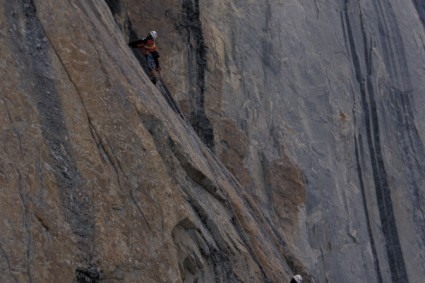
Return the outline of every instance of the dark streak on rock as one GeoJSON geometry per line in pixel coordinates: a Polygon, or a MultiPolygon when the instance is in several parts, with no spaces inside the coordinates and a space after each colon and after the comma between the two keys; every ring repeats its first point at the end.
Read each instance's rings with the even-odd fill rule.
{"type": "Polygon", "coordinates": [[[120,14],[122,9],[121,8],[121,1],[119,0],[105,0],[106,3],[110,9],[114,17],[120,14]]]}
{"type": "MultiPolygon", "coordinates": [[[[417,233],[418,240],[422,247],[425,247],[425,215],[423,209],[425,205],[425,200],[421,190],[421,181],[425,173],[425,168],[422,161],[425,160],[425,148],[415,125],[413,110],[410,100],[410,96],[413,91],[413,85],[410,78],[407,58],[401,30],[396,18],[391,2],[379,0],[372,3],[377,14],[378,24],[379,29],[383,32],[379,38],[381,44],[383,48],[384,60],[391,78],[391,86],[380,86],[385,92],[389,93],[389,109],[392,110],[395,129],[396,137],[401,149],[401,156],[405,166],[409,192],[410,192],[413,205],[413,219],[417,233]]],[[[424,20],[425,14],[425,1],[420,4],[418,0],[415,3],[422,20],[424,20]]]]}
{"type": "Polygon", "coordinates": [[[383,281],[381,272],[379,268],[379,258],[377,255],[375,243],[372,232],[372,228],[370,220],[368,208],[366,198],[366,190],[363,178],[362,167],[361,161],[360,152],[364,152],[361,145],[359,150],[359,146],[358,141],[362,141],[361,136],[354,139],[355,147],[355,154],[357,167],[357,171],[361,190],[362,194],[363,205],[365,213],[370,244],[371,244],[371,248],[373,259],[375,269],[377,274],[378,282],[382,283],[383,281]]]}
{"type": "Polygon", "coordinates": [[[421,20],[424,27],[425,29],[425,1],[421,0],[412,0],[418,12],[418,14],[421,20]]]}
{"type": "MultiPolygon", "coordinates": [[[[425,159],[425,148],[415,125],[413,110],[410,98],[413,88],[409,73],[406,53],[400,28],[396,21],[392,20],[396,18],[395,14],[390,2],[378,0],[372,2],[375,9],[378,15],[378,26],[384,33],[379,37],[384,53],[384,60],[389,72],[391,79],[391,86],[382,87],[389,95],[389,108],[394,115],[393,119],[395,126],[396,137],[401,149],[401,156],[405,166],[409,192],[410,192],[414,210],[413,218],[418,239],[422,247],[425,247],[425,214],[423,210],[425,206],[425,199],[421,191],[421,180],[425,174],[425,166],[422,164],[425,159]]],[[[418,0],[415,3],[422,20],[425,18],[425,1],[420,4],[418,0]]]]}
{"type": "Polygon", "coordinates": [[[95,266],[91,265],[86,268],[80,268],[75,271],[75,278],[74,282],[79,283],[94,283],[101,282],[101,274],[95,266]]]}
{"type": "Polygon", "coordinates": [[[93,242],[94,226],[93,212],[91,204],[91,200],[72,155],[72,148],[68,139],[68,135],[60,99],[55,87],[55,72],[51,64],[51,59],[48,53],[50,48],[49,41],[41,23],[37,17],[37,12],[35,4],[32,0],[23,0],[22,7],[25,23],[22,45],[25,53],[23,58],[27,63],[30,75],[33,79],[27,82],[27,87],[32,98],[36,104],[39,115],[43,136],[50,151],[52,165],[60,190],[61,200],[65,209],[65,216],[78,240],[79,247],[84,255],[93,242]]]}
{"type": "Polygon", "coordinates": [[[181,28],[184,33],[184,39],[187,43],[188,51],[188,64],[189,96],[192,106],[189,121],[195,131],[204,143],[212,150],[214,149],[214,137],[213,128],[205,112],[205,95],[206,85],[205,80],[207,64],[207,47],[205,44],[202,29],[202,24],[200,18],[199,0],[182,0],[182,12],[183,16],[182,21],[181,28]]]}
{"type": "MultiPolygon", "coordinates": [[[[349,0],[345,0],[345,20],[347,31],[348,40],[347,44],[349,45],[355,72],[356,78],[359,84],[361,97],[361,104],[363,109],[365,122],[366,132],[372,167],[378,206],[387,255],[392,278],[393,282],[408,282],[407,273],[402,252],[395,219],[391,197],[391,191],[388,182],[388,178],[384,162],[380,138],[379,122],[375,97],[375,91],[372,80],[372,49],[371,45],[368,41],[368,36],[365,27],[363,17],[359,9],[359,26],[355,27],[352,26],[352,19],[349,10],[349,0]],[[360,30],[362,42],[356,42],[354,35],[354,27],[360,30]],[[360,58],[359,52],[363,55],[363,62],[360,58]],[[357,45],[363,46],[363,50],[359,49],[357,45]]],[[[382,281],[382,277],[379,268],[375,264],[378,280],[382,281]]],[[[370,233],[369,237],[373,237],[370,233]]]]}

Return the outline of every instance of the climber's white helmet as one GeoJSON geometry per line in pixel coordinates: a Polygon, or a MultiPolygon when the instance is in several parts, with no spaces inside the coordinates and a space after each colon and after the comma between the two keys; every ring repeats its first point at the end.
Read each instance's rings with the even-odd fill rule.
{"type": "Polygon", "coordinates": [[[297,275],[293,276],[293,279],[298,283],[302,283],[302,279],[303,279],[301,275],[297,275]]]}
{"type": "Polygon", "coordinates": [[[154,40],[155,39],[157,38],[157,32],[155,31],[151,31],[150,33],[154,40]]]}

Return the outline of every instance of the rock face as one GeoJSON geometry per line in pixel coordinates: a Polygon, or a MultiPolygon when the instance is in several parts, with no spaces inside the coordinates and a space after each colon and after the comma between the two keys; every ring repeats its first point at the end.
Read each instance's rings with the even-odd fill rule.
{"type": "Polygon", "coordinates": [[[256,281],[288,279],[290,268],[279,250],[278,237],[269,235],[273,227],[266,224],[254,202],[232,176],[199,139],[193,130],[174,112],[158,90],[153,86],[129,48],[106,3],[82,1],[6,1],[2,3],[1,72],[3,80],[1,92],[1,127],[0,208],[2,217],[0,243],[0,282],[125,282],[256,281]]]}
{"type": "Polygon", "coordinates": [[[293,273],[300,273],[309,282],[423,282],[425,278],[425,148],[425,113],[421,110],[425,104],[425,11],[422,1],[379,0],[373,1],[277,1],[216,1],[54,0],[3,1],[0,6],[0,110],[0,282],[288,282],[293,273]],[[144,73],[142,56],[128,48],[127,42],[154,29],[158,31],[164,82],[155,87],[144,73]]]}

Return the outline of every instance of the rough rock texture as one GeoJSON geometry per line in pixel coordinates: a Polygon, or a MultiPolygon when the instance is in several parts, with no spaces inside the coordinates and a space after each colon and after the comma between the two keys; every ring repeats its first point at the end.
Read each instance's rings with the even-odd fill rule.
{"type": "Polygon", "coordinates": [[[1,74],[3,82],[1,88],[0,212],[2,216],[0,240],[0,282],[190,282],[194,281],[245,282],[277,281],[288,278],[291,270],[279,249],[285,249],[270,232],[272,227],[263,220],[258,208],[233,177],[198,138],[195,132],[174,112],[158,90],[153,86],[129,48],[105,1],[28,1],[3,1],[1,7],[1,74]]]}
{"type": "MultiPolygon", "coordinates": [[[[320,1],[205,1],[187,0],[179,7],[172,1],[163,1],[156,7],[148,3],[139,10],[131,9],[122,14],[133,21],[137,30],[156,28],[163,34],[161,44],[167,66],[165,78],[181,108],[188,116],[202,108],[209,122],[200,125],[206,130],[213,124],[214,145],[210,147],[261,207],[262,213],[314,277],[319,282],[420,282],[425,280],[425,247],[424,214],[425,174],[424,161],[425,115],[422,109],[425,104],[425,62],[424,1],[320,1]],[[197,92],[193,92],[192,81],[200,76],[201,82],[197,92]],[[163,19],[160,25],[154,19],[163,19]],[[193,57],[202,59],[194,63],[193,57]]],[[[127,7],[136,6],[133,1],[121,1],[127,7]]]]}
{"type": "Polygon", "coordinates": [[[308,282],[423,282],[425,278],[425,148],[425,112],[421,110],[425,104],[425,5],[418,0],[331,1],[327,0],[201,1],[71,0],[3,0],[0,6],[0,213],[0,282],[287,282],[294,272],[301,273],[308,282]],[[151,29],[158,30],[164,83],[154,88],[138,63],[144,60],[126,46],[129,39],[144,36],[151,29]]]}

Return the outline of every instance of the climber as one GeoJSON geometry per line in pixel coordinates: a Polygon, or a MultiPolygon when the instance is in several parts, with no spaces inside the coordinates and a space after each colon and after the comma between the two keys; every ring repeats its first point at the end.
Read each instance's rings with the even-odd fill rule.
{"type": "Polygon", "coordinates": [[[298,275],[294,275],[291,280],[290,283],[302,283],[302,278],[303,280],[302,276],[297,274],[298,275]]]}
{"type": "Polygon", "coordinates": [[[157,50],[155,41],[157,37],[157,31],[152,31],[143,39],[134,41],[129,43],[129,46],[133,48],[139,48],[143,53],[148,64],[149,76],[152,82],[156,85],[157,78],[156,74],[160,72],[160,67],[159,60],[160,56],[157,50]]]}

